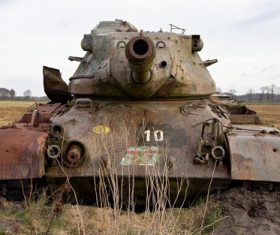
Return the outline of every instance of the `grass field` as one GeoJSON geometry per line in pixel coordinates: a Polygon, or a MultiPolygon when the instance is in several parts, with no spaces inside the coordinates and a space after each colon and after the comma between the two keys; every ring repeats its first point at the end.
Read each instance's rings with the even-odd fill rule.
{"type": "Polygon", "coordinates": [[[13,101],[4,100],[0,101],[0,126],[6,125],[10,123],[18,121],[22,116],[29,106],[30,106],[36,102],[34,101],[13,101]]]}
{"type": "MultiPolygon", "coordinates": [[[[9,124],[10,123],[18,121],[26,110],[30,106],[36,102],[37,101],[6,101],[0,100],[0,126],[9,124]]],[[[260,116],[263,122],[271,126],[273,125],[279,128],[280,128],[280,104],[255,104],[253,105],[248,105],[248,107],[257,112],[260,116]]]]}
{"type": "Polygon", "coordinates": [[[266,124],[271,126],[273,125],[278,128],[280,128],[280,104],[268,104],[264,105],[261,104],[257,105],[248,105],[248,107],[257,112],[260,116],[262,121],[266,124]]]}

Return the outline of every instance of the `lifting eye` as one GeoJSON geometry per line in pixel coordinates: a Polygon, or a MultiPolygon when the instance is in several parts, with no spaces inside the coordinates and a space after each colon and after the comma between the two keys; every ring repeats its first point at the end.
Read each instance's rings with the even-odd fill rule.
{"type": "Polygon", "coordinates": [[[126,47],[126,43],[123,41],[119,41],[117,44],[117,48],[119,49],[120,48],[125,48],[126,47]]]}
{"type": "Polygon", "coordinates": [[[156,43],[156,47],[159,48],[165,48],[166,46],[165,42],[161,41],[159,41],[156,43]]]}
{"type": "Polygon", "coordinates": [[[55,159],[59,157],[61,152],[60,147],[57,145],[50,145],[47,150],[47,154],[50,158],[55,159]]]}
{"type": "Polygon", "coordinates": [[[211,153],[212,157],[216,160],[220,160],[221,161],[225,156],[225,151],[223,147],[221,146],[216,146],[212,148],[211,153]]]}

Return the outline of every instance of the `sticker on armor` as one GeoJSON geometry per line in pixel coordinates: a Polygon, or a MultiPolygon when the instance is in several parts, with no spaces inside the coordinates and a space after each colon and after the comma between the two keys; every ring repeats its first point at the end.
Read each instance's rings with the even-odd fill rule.
{"type": "Polygon", "coordinates": [[[157,162],[159,158],[159,150],[157,146],[140,146],[138,147],[129,147],[126,153],[125,157],[123,157],[121,161],[121,165],[143,165],[154,166],[157,162]]]}
{"type": "Polygon", "coordinates": [[[100,134],[108,134],[110,132],[110,128],[108,126],[104,125],[100,125],[96,126],[92,129],[94,133],[102,135],[100,134]]]}

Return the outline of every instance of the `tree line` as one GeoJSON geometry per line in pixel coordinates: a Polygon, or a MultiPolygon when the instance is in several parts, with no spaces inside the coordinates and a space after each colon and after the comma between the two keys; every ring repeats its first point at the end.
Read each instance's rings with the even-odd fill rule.
{"type": "MultiPolygon", "coordinates": [[[[14,98],[19,97],[21,96],[16,96],[16,93],[14,89],[9,90],[9,89],[4,88],[0,88],[0,99],[16,99],[14,98]]],[[[24,91],[21,97],[23,97],[25,99],[30,99],[32,97],[32,93],[30,89],[28,89],[24,91]]]]}
{"type": "MultiPolygon", "coordinates": [[[[236,95],[237,91],[235,89],[231,89],[226,92],[225,93],[229,94],[235,98],[236,99],[241,100],[247,102],[280,102],[280,86],[274,85],[276,84],[270,84],[272,85],[260,87],[258,92],[252,89],[250,89],[245,93],[247,94],[240,95],[236,95]]],[[[0,99],[13,99],[17,98],[30,99],[32,96],[32,92],[29,88],[23,92],[22,96],[16,96],[16,93],[14,89],[9,90],[9,89],[4,88],[0,88],[0,99]]],[[[216,93],[223,93],[222,89],[218,87],[217,87],[216,91],[218,92],[216,93]]]]}
{"type": "MultiPolygon", "coordinates": [[[[230,94],[233,97],[238,100],[248,102],[258,102],[262,103],[265,102],[267,103],[280,102],[280,86],[274,85],[276,84],[270,84],[272,85],[264,86],[259,88],[259,91],[255,91],[254,89],[250,89],[245,93],[247,94],[240,95],[236,95],[237,91],[233,89],[228,90],[226,93],[230,94]]],[[[223,93],[221,89],[219,88],[217,88],[217,92],[219,93],[223,93]]]]}

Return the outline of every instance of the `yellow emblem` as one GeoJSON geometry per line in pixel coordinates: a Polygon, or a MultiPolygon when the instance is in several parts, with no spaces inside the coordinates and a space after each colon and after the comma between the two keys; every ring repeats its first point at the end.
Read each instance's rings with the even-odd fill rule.
{"type": "Polygon", "coordinates": [[[108,126],[104,125],[100,125],[96,126],[93,128],[93,132],[97,134],[108,134],[110,132],[110,128],[108,126]]]}

